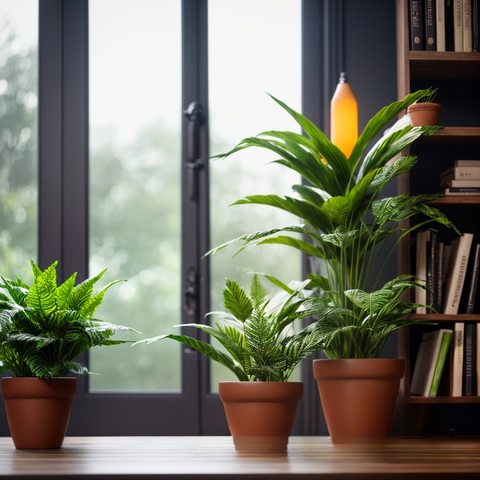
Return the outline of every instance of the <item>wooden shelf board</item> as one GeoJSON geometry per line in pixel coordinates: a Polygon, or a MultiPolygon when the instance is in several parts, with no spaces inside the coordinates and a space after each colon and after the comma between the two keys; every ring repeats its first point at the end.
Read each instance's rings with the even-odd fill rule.
{"type": "Polygon", "coordinates": [[[480,52],[438,52],[416,51],[410,51],[408,57],[409,57],[411,78],[480,78],[480,52]]]}
{"type": "Polygon", "coordinates": [[[480,204],[480,196],[457,195],[459,196],[446,196],[430,202],[428,203],[435,206],[457,206],[466,207],[471,206],[478,207],[480,204]]]}
{"type": "Polygon", "coordinates": [[[419,138],[417,141],[424,143],[480,143],[480,127],[450,127],[446,126],[436,132],[432,135],[425,135],[419,138]]]}
{"type": "Polygon", "coordinates": [[[406,399],[406,402],[410,404],[469,404],[480,403],[480,396],[472,396],[452,397],[448,396],[426,397],[420,397],[413,396],[406,399]]]}
{"type": "Polygon", "coordinates": [[[480,315],[474,314],[460,314],[456,315],[438,314],[411,314],[408,318],[425,321],[440,322],[466,322],[473,321],[480,322],[480,315]]]}

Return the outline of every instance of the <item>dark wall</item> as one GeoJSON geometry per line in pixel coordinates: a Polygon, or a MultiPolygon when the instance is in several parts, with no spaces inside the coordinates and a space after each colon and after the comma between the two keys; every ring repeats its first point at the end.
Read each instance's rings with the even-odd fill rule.
{"type": "MultiPolygon", "coordinates": [[[[366,2],[355,0],[344,0],[344,68],[348,73],[351,85],[358,103],[359,113],[359,130],[362,131],[369,119],[383,107],[397,100],[395,4],[395,0],[370,0],[366,2]]],[[[383,355],[390,357],[397,357],[397,339],[395,335],[390,338],[383,355]]],[[[391,260],[384,274],[385,282],[395,276],[397,271],[396,257],[391,260]]],[[[392,183],[385,191],[386,196],[395,195],[397,188],[396,181],[392,183]]]]}

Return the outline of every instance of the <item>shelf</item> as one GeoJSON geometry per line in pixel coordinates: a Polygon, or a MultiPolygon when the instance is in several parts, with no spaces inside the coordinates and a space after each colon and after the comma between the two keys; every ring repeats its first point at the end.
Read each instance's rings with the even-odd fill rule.
{"type": "Polygon", "coordinates": [[[410,319],[432,322],[475,322],[480,322],[480,315],[476,314],[460,314],[456,315],[446,314],[411,314],[407,317],[410,319]]]}
{"type": "Polygon", "coordinates": [[[469,396],[455,397],[445,396],[429,397],[413,396],[406,399],[406,402],[410,404],[465,404],[469,404],[480,403],[480,396],[469,396]]]}
{"type": "Polygon", "coordinates": [[[480,78],[480,52],[438,52],[416,51],[409,51],[410,70],[411,78],[415,78],[419,79],[426,78],[447,78],[462,78],[467,79],[480,78]]]}
{"type": "Polygon", "coordinates": [[[445,196],[433,201],[427,203],[431,205],[440,207],[443,206],[475,207],[478,207],[480,204],[480,196],[459,195],[455,196],[451,195],[452,196],[445,196]]]}
{"type": "Polygon", "coordinates": [[[480,127],[443,127],[432,135],[425,135],[419,138],[417,141],[423,143],[463,143],[461,144],[480,143],[480,127]]]}

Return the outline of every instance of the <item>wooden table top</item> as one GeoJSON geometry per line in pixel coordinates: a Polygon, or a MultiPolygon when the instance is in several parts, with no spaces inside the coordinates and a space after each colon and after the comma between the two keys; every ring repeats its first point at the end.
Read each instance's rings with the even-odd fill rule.
{"type": "Polygon", "coordinates": [[[480,441],[401,439],[390,440],[385,446],[334,446],[328,437],[292,437],[286,455],[252,455],[240,454],[235,451],[230,437],[67,437],[62,448],[57,450],[16,450],[10,438],[0,438],[0,477],[19,479],[53,478],[90,479],[173,479],[177,480],[245,478],[250,480],[285,479],[356,479],[453,479],[480,479],[480,441]]]}

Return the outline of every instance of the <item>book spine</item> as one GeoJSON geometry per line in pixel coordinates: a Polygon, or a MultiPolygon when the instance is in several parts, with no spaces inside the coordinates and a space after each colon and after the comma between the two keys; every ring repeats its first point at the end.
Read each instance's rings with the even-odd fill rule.
{"type": "Polygon", "coordinates": [[[472,0],[463,0],[463,52],[472,52],[472,21],[471,14],[472,0]]]}
{"type": "Polygon", "coordinates": [[[440,382],[446,361],[448,352],[450,347],[452,337],[452,333],[448,332],[443,332],[434,371],[432,382],[430,387],[428,397],[436,397],[438,393],[440,382]]]}
{"type": "Polygon", "coordinates": [[[474,258],[472,266],[472,272],[469,290],[468,297],[466,313],[469,314],[473,314],[474,310],[478,280],[480,265],[480,243],[476,243],[474,250],[474,258]]]}
{"type": "Polygon", "coordinates": [[[451,356],[450,383],[450,395],[453,396],[458,397],[462,396],[463,374],[464,352],[464,334],[465,324],[459,322],[455,324],[452,341],[451,356]]]}
{"type": "Polygon", "coordinates": [[[476,52],[480,51],[479,40],[479,31],[480,27],[479,20],[479,6],[480,0],[472,0],[472,51],[476,52]]]}
{"type": "Polygon", "coordinates": [[[480,167],[471,166],[457,166],[444,171],[440,175],[440,182],[444,184],[448,183],[452,180],[480,180],[480,167]]]}
{"type": "Polygon", "coordinates": [[[463,0],[454,0],[454,51],[459,52],[463,52],[463,0]]]}
{"type": "Polygon", "coordinates": [[[458,238],[455,244],[455,251],[452,258],[451,272],[449,276],[447,290],[444,313],[456,315],[458,311],[467,269],[473,236],[472,234],[464,234],[462,237],[458,238]]]}
{"type": "Polygon", "coordinates": [[[463,166],[476,167],[480,167],[480,160],[455,160],[454,165],[455,166],[463,166]]]}
{"type": "Polygon", "coordinates": [[[466,186],[462,187],[458,187],[454,186],[456,187],[449,187],[449,192],[452,193],[456,192],[459,193],[480,193],[480,187],[468,187],[466,186]]]}
{"type": "Polygon", "coordinates": [[[436,260],[437,264],[436,293],[436,297],[435,308],[438,312],[442,312],[443,302],[443,288],[444,266],[444,242],[438,242],[437,258],[436,260]]]}
{"type": "Polygon", "coordinates": [[[445,37],[446,51],[454,51],[454,11],[453,4],[454,0],[445,0],[445,37]]]}
{"type": "Polygon", "coordinates": [[[472,323],[467,323],[465,326],[464,355],[463,387],[463,396],[472,396],[474,392],[474,343],[476,335],[475,334],[475,325],[472,323]]]}
{"type": "Polygon", "coordinates": [[[445,23],[445,0],[436,0],[436,43],[437,51],[442,51],[442,52],[446,51],[445,23]]]}
{"type": "Polygon", "coordinates": [[[423,0],[410,0],[410,39],[411,37],[410,48],[412,50],[424,50],[424,44],[423,13],[423,0]]]}
{"type": "Polygon", "coordinates": [[[431,231],[430,236],[430,240],[427,244],[427,253],[428,257],[427,262],[427,279],[426,283],[427,291],[427,304],[435,308],[436,277],[435,268],[436,264],[436,251],[437,247],[436,243],[436,232],[431,231]]]}
{"type": "Polygon", "coordinates": [[[424,6],[425,8],[424,12],[425,32],[425,49],[428,51],[436,51],[436,29],[435,0],[425,0],[424,6]]]}

